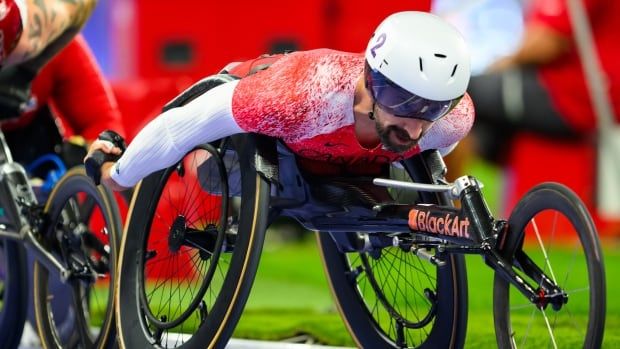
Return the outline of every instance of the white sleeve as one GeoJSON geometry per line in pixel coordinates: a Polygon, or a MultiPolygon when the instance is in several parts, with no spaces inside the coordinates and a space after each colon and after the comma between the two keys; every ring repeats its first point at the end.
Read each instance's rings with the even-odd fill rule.
{"type": "Polygon", "coordinates": [[[233,81],[213,88],[184,106],[168,110],[155,118],[140,131],[127,148],[125,152],[112,168],[110,174],[113,180],[123,187],[132,187],[143,178],[156,171],[171,166],[197,145],[216,140],[234,134],[244,132],[235,121],[232,114],[232,96],[238,81],[233,81]]]}

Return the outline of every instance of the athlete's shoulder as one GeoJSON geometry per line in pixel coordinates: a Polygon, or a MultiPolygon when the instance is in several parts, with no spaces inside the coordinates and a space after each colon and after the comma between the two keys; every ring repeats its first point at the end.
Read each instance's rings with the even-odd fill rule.
{"type": "Polygon", "coordinates": [[[332,61],[355,62],[363,59],[363,53],[355,53],[342,51],[326,48],[320,48],[316,49],[302,51],[297,51],[286,55],[285,59],[287,58],[293,60],[312,60],[321,62],[328,61],[332,60],[332,61]]]}
{"type": "Polygon", "coordinates": [[[431,149],[443,149],[451,146],[463,139],[469,132],[473,124],[475,116],[475,109],[471,97],[466,93],[456,107],[445,116],[439,120],[435,122],[429,130],[420,141],[420,146],[422,150],[431,149]]]}
{"type": "Polygon", "coordinates": [[[22,34],[26,18],[26,7],[23,0],[1,0],[0,5],[0,66],[6,58],[13,50],[16,46],[22,34]]]}
{"type": "Polygon", "coordinates": [[[363,66],[364,58],[362,53],[353,53],[323,48],[310,50],[294,52],[279,60],[273,65],[272,74],[287,81],[297,83],[299,87],[306,86],[310,87],[323,86],[326,84],[336,84],[341,85],[343,81],[347,80],[360,74],[363,70],[363,66]]]}
{"type": "Polygon", "coordinates": [[[240,127],[249,132],[257,132],[289,140],[310,138],[319,134],[329,133],[351,122],[353,118],[351,107],[356,83],[363,70],[363,58],[357,59],[359,55],[327,49],[294,52],[278,60],[268,68],[241,80],[235,88],[232,103],[233,116],[240,127]]]}

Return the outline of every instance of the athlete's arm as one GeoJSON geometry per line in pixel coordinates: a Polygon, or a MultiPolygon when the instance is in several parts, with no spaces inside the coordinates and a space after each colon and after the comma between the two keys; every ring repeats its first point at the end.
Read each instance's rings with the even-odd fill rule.
{"type": "MultiPolygon", "coordinates": [[[[121,190],[132,187],[141,179],[154,172],[172,165],[178,161],[188,152],[197,145],[219,139],[233,134],[245,132],[238,125],[232,115],[232,96],[238,81],[233,81],[213,88],[184,106],[169,110],[157,117],[141,130],[128,147],[120,159],[115,163],[106,163],[102,168],[102,175],[101,182],[114,190],[121,190]]],[[[97,149],[107,152],[111,151],[106,143],[101,141],[95,141],[88,152],[91,153],[97,149]]]]}
{"type": "Polygon", "coordinates": [[[48,60],[65,45],[69,42],[84,24],[94,9],[97,0],[16,0],[22,12],[23,32],[15,48],[2,64],[12,64],[25,61],[43,53],[43,60],[48,60]]]}
{"type": "Polygon", "coordinates": [[[115,98],[107,81],[100,70],[96,60],[82,36],[80,34],[43,69],[51,69],[54,86],[52,93],[52,100],[54,105],[73,132],[90,141],[95,140],[101,131],[108,129],[113,130],[123,136],[125,134],[120,112],[115,98]]]}

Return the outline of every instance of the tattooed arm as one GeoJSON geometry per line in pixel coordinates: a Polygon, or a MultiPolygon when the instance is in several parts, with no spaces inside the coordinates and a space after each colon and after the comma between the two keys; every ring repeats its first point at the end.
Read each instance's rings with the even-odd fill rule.
{"type": "Polygon", "coordinates": [[[27,15],[24,21],[23,33],[14,50],[7,58],[5,64],[13,64],[25,61],[42,54],[35,66],[41,65],[49,59],[70,41],[73,36],[80,30],[94,9],[97,0],[25,0],[27,15]]]}

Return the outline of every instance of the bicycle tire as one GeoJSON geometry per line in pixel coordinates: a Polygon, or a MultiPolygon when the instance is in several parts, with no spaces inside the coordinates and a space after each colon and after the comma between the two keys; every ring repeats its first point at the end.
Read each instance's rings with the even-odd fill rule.
{"type": "Polygon", "coordinates": [[[25,249],[19,242],[6,239],[0,239],[0,330],[0,348],[14,349],[19,346],[27,314],[27,280],[23,276],[27,273],[26,262],[25,249]]]}
{"type": "MultiPolygon", "coordinates": [[[[403,251],[398,247],[388,247],[383,249],[378,257],[367,253],[341,253],[329,233],[317,232],[318,244],[327,278],[339,312],[357,346],[361,348],[402,348],[406,347],[427,348],[461,348],[464,344],[467,321],[467,283],[465,263],[463,255],[449,255],[444,266],[437,267],[421,260],[410,252],[403,251]],[[401,291],[391,290],[385,292],[382,287],[389,287],[391,283],[411,286],[410,290],[401,291]],[[435,302],[427,300],[426,288],[434,292],[435,302]],[[426,324],[419,329],[402,326],[406,321],[410,326],[426,324]],[[399,291],[401,298],[407,299],[404,306],[397,301],[399,291]],[[428,316],[432,311],[432,303],[437,307],[431,320],[428,316]],[[416,280],[424,289],[415,290],[414,284],[416,280]],[[408,271],[401,272],[402,265],[409,265],[408,271]],[[421,309],[416,309],[418,304],[422,304],[421,309]]],[[[431,198],[426,194],[425,202],[438,204],[443,203],[439,197],[431,198]]],[[[425,173],[426,183],[430,182],[430,173],[425,173]]],[[[401,180],[411,180],[406,173],[407,178],[397,178],[401,180]]],[[[392,193],[393,198],[403,193],[392,193]]]]}
{"type": "Polygon", "coordinates": [[[127,231],[122,243],[120,257],[121,273],[118,280],[117,316],[121,346],[129,348],[171,347],[186,348],[223,348],[231,336],[247,300],[258,266],[268,219],[269,184],[256,170],[254,162],[254,146],[251,135],[240,135],[224,139],[217,146],[201,145],[189,153],[176,165],[148,176],[138,185],[131,205],[127,231]],[[169,273],[191,279],[185,286],[166,281],[169,273]],[[238,213],[234,208],[235,194],[241,194],[238,213]],[[187,271],[181,258],[189,259],[194,266],[187,271]],[[197,240],[199,236],[206,237],[200,244],[190,245],[191,238],[197,240]],[[178,245],[179,231],[183,231],[184,241],[178,245]],[[181,287],[186,289],[173,296],[171,292],[181,287]],[[158,304],[158,300],[167,296],[168,303],[158,304]],[[174,296],[175,309],[168,307],[174,296]],[[234,174],[237,165],[240,170],[238,179],[234,174]],[[187,291],[196,284],[197,292],[187,291]],[[195,202],[201,202],[200,210],[195,206],[195,202]],[[174,332],[184,332],[186,336],[179,336],[174,332]],[[199,227],[198,219],[202,219],[202,228],[199,227]],[[180,297],[189,293],[190,299],[180,297]],[[203,235],[190,235],[193,231],[203,235]],[[171,229],[182,226],[182,230],[171,229]],[[174,187],[179,181],[182,185],[174,187]]]}
{"type": "Polygon", "coordinates": [[[65,267],[76,273],[89,271],[90,275],[96,275],[92,279],[71,277],[67,283],[68,289],[72,294],[71,311],[75,317],[68,321],[75,327],[71,332],[64,329],[67,323],[55,321],[53,302],[55,296],[50,292],[49,283],[50,277],[58,277],[57,273],[50,271],[39,261],[35,262],[33,274],[34,304],[37,327],[43,348],[73,348],[77,347],[96,348],[111,348],[116,346],[114,321],[113,300],[118,244],[121,232],[121,220],[114,196],[111,191],[102,186],[96,186],[86,174],[82,166],[71,168],[56,184],[45,205],[44,213],[49,219],[46,234],[48,241],[58,240],[50,244],[53,253],[60,257],[65,267]],[[101,317],[100,323],[95,323],[95,313],[101,317]],[[70,246],[63,243],[75,236],[70,246]]]}
{"type": "Polygon", "coordinates": [[[501,250],[503,256],[513,264],[513,269],[541,291],[540,283],[522,272],[523,251],[532,260],[568,294],[568,302],[555,311],[549,304],[536,306],[530,302],[496,272],[494,280],[494,319],[497,341],[500,348],[523,347],[570,347],[597,348],[601,346],[604,330],[606,297],[603,258],[596,230],[591,218],[581,200],[568,187],[555,183],[543,183],[532,188],[517,204],[509,217],[509,233],[501,250]],[[572,246],[570,265],[560,264],[567,256],[568,246],[572,246]],[[585,279],[576,281],[569,276],[579,276],[587,274],[585,279]],[[569,228],[573,228],[576,236],[565,235],[569,228]],[[587,313],[587,319],[581,319],[583,313],[587,313]]]}

